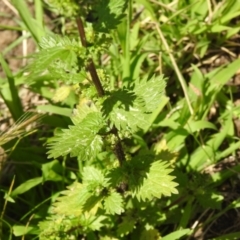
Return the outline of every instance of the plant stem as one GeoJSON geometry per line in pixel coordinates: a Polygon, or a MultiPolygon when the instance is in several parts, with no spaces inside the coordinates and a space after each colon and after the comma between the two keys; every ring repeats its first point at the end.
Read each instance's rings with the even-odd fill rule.
{"type": "MultiPolygon", "coordinates": [[[[95,86],[98,93],[99,97],[103,97],[105,94],[104,90],[101,83],[98,75],[96,69],[95,65],[92,58],[91,57],[88,59],[88,63],[87,68],[90,73],[92,80],[95,86]]],[[[122,145],[121,140],[118,133],[118,130],[114,125],[111,132],[115,135],[116,139],[117,137],[117,142],[115,145],[115,154],[119,162],[119,165],[122,166],[123,162],[126,160],[122,145]]],[[[79,16],[77,19],[76,17],[76,22],[78,27],[78,31],[80,36],[81,42],[83,47],[87,48],[87,43],[86,36],[82,20],[79,16]]]]}
{"type": "MultiPolygon", "coordinates": [[[[95,86],[99,96],[100,97],[104,96],[105,93],[96,70],[96,68],[92,59],[93,58],[89,58],[88,63],[88,64],[87,68],[90,73],[92,80],[95,86]]],[[[87,48],[87,44],[86,37],[84,29],[83,23],[80,17],[79,16],[76,20],[80,37],[83,47],[87,48]]]]}
{"type": "Polygon", "coordinates": [[[192,108],[190,100],[188,95],[186,83],[179,69],[172,53],[171,52],[170,48],[162,32],[159,27],[158,23],[155,23],[156,29],[164,46],[166,50],[169,55],[171,61],[177,76],[178,76],[179,81],[183,90],[184,94],[189,110],[192,116],[194,113],[193,108],[192,108]]]}

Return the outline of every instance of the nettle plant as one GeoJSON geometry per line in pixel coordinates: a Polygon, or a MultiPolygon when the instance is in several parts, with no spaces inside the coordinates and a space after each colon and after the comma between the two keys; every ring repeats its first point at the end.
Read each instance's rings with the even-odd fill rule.
{"type": "Polygon", "coordinates": [[[138,239],[156,239],[161,235],[156,228],[159,218],[158,209],[160,198],[177,192],[176,188],[178,184],[173,181],[174,177],[168,174],[172,171],[174,156],[169,160],[169,152],[165,149],[148,146],[143,137],[151,127],[152,121],[152,114],[164,95],[165,81],[163,76],[142,77],[144,79],[118,79],[111,87],[109,74],[100,66],[96,67],[95,62],[99,62],[103,53],[107,54],[109,48],[113,42],[110,32],[114,31],[125,16],[128,1],[121,0],[73,1],[52,0],[48,3],[66,17],[74,18],[79,35],[61,36],[52,35],[43,38],[40,44],[40,50],[35,56],[34,62],[30,66],[30,76],[38,77],[46,74],[51,75],[51,79],[62,84],[57,90],[54,99],[56,101],[63,101],[73,89],[79,98],[71,118],[73,124],[68,128],[57,132],[53,138],[49,140],[49,159],[69,156],[78,160],[79,166],[79,179],[62,192],[52,205],[47,219],[39,224],[40,230],[40,239],[79,239],[79,235],[89,239],[111,239],[131,235],[138,239]],[[167,160],[163,157],[168,155],[167,160]]]}

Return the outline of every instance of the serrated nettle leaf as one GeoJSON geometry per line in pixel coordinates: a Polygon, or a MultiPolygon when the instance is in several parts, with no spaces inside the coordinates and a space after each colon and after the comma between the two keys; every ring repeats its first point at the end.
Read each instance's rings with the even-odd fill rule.
{"type": "Polygon", "coordinates": [[[124,12],[126,8],[127,4],[128,1],[124,0],[109,0],[107,1],[103,0],[99,0],[97,4],[94,9],[93,16],[98,21],[94,21],[93,26],[96,31],[109,33],[109,30],[116,28],[117,26],[121,21],[121,20],[124,16],[124,12]]]}
{"type": "Polygon", "coordinates": [[[104,115],[108,116],[110,112],[112,112],[114,108],[119,108],[121,107],[122,109],[129,110],[131,106],[133,106],[136,97],[133,92],[129,91],[126,89],[118,89],[120,90],[112,91],[110,94],[104,101],[102,105],[102,110],[104,114],[104,115]]]}
{"type": "Polygon", "coordinates": [[[61,47],[78,48],[79,48],[80,44],[79,40],[74,39],[70,39],[70,38],[66,36],[54,35],[50,35],[52,36],[47,36],[42,38],[40,43],[39,44],[42,49],[50,49],[57,46],[61,47]]]}
{"type": "Polygon", "coordinates": [[[120,213],[124,212],[123,204],[123,200],[122,196],[118,193],[116,192],[112,192],[111,194],[104,199],[104,208],[108,214],[122,214],[120,213]]]}
{"type": "Polygon", "coordinates": [[[97,108],[96,107],[92,102],[91,105],[85,104],[77,105],[77,108],[75,109],[74,110],[72,118],[71,118],[74,124],[76,125],[82,121],[89,113],[94,112],[98,112],[97,108]]]}
{"type": "Polygon", "coordinates": [[[124,174],[128,171],[123,171],[125,170],[119,167],[118,168],[114,168],[109,171],[107,175],[108,179],[109,177],[109,181],[111,185],[111,186],[115,187],[125,180],[124,177],[125,177],[124,174]]]}
{"type": "Polygon", "coordinates": [[[165,88],[166,84],[165,81],[162,76],[155,77],[155,76],[148,80],[147,81],[147,77],[141,80],[136,80],[134,83],[135,85],[133,90],[136,95],[145,101],[145,108],[147,112],[151,112],[156,109],[156,106],[158,106],[161,100],[161,96],[163,95],[165,88]]]}
{"type": "Polygon", "coordinates": [[[110,96],[103,102],[103,111],[104,115],[109,116],[111,121],[118,129],[129,130],[133,132],[137,131],[139,127],[143,129],[149,125],[149,115],[146,113],[151,113],[159,104],[161,100],[165,86],[165,82],[162,77],[154,77],[149,80],[148,81],[146,77],[142,80],[135,81],[135,84],[131,91],[126,89],[122,89],[112,92],[110,96]]]}
{"type": "Polygon", "coordinates": [[[78,124],[73,126],[69,126],[69,129],[64,129],[59,133],[54,136],[49,144],[50,149],[48,153],[50,158],[56,158],[60,156],[65,156],[68,154],[73,157],[77,157],[82,160],[87,160],[95,157],[101,150],[103,143],[101,136],[97,134],[100,130],[105,125],[104,120],[99,112],[91,112],[78,124]]]}
{"type": "Polygon", "coordinates": [[[99,184],[97,185],[102,185],[102,186],[106,185],[108,178],[107,180],[101,170],[94,168],[96,167],[90,166],[88,167],[84,167],[82,174],[82,178],[83,182],[84,183],[86,184],[90,182],[95,182],[99,184]]]}
{"type": "Polygon", "coordinates": [[[30,72],[30,76],[34,74],[38,75],[48,70],[52,77],[52,79],[61,80],[69,84],[73,84],[78,83],[84,80],[86,76],[82,70],[84,69],[84,62],[86,58],[86,49],[82,47],[78,41],[68,39],[67,37],[61,38],[58,36],[43,38],[40,44],[42,48],[39,52],[34,55],[34,61],[29,67],[30,72]]]}
{"type": "Polygon", "coordinates": [[[163,195],[165,196],[169,196],[172,194],[177,194],[178,192],[176,188],[177,184],[176,182],[172,181],[175,177],[168,174],[173,170],[167,167],[170,165],[165,162],[161,161],[157,161],[153,163],[152,162],[149,172],[146,172],[146,176],[144,179],[142,184],[136,192],[136,196],[140,201],[141,199],[144,201],[147,199],[152,200],[154,197],[159,198],[163,195]]]}
{"type": "Polygon", "coordinates": [[[149,172],[149,171],[151,164],[154,160],[155,156],[151,154],[149,154],[145,153],[147,154],[138,155],[132,158],[131,161],[127,162],[125,166],[124,167],[126,173],[127,171],[128,175],[128,181],[129,187],[132,191],[134,194],[140,188],[143,182],[144,177],[146,177],[146,173],[149,172]]]}
{"type": "Polygon", "coordinates": [[[115,126],[120,130],[128,130],[132,132],[136,132],[138,129],[139,128],[144,129],[145,126],[149,124],[148,119],[148,115],[144,113],[139,109],[130,107],[129,111],[127,111],[123,109],[114,109],[110,114],[110,119],[115,126]]]}
{"type": "Polygon", "coordinates": [[[86,202],[91,196],[92,194],[88,190],[86,186],[80,183],[76,182],[67,188],[69,189],[64,191],[61,193],[65,196],[60,196],[54,204],[54,207],[52,211],[55,214],[62,214],[66,216],[72,216],[70,215],[76,216],[80,216],[82,213],[83,206],[86,202]]]}
{"type": "Polygon", "coordinates": [[[100,229],[104,224],[102,222],[108,217],[104,216],[96,216],[82,215],[80,222],[83,227],[86,227],[94,231],[99,231],[100,229]]]}

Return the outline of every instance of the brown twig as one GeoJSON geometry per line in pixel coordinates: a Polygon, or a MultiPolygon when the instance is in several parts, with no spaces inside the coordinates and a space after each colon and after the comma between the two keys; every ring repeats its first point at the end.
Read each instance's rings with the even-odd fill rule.
{"type": "MultiPolygon", "coordinates": [[[[99,96],[100,97],[104,96],[104,90],[101,83],[99,78],[93,61],[92,58],[89,58],[88,60],[88,64],[87,68],[90,73],[92,80],[95,86],[99,96]]],[[[79,16],[76,20],[80,37],[83,47],[87,48],[87,44],[86,37],[84,29],[83,23],[80,17],[79,16]]]]}

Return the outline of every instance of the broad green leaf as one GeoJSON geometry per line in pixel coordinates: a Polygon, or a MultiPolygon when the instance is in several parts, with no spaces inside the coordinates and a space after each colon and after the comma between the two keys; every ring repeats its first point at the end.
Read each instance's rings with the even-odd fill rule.
{"type": "Polygon", "coordinates": [[[122,196],[118,193],[116,192],[112,192],[111,194],[104,199],[104,208],[108,214],[122,214],[120,213],[124,212],[123,205],[123,200],[122,196]]]}
{"type": "Polygon", "coordinates": [[[49,181],[47,180],[54,181],[63,181],[64,179],[63,175],[64,171],[64,169],[62,165],[57,160],[53,160],[53,161],[43,164],[42,165],[43,181],[49,181]]]}
{"type": "Polygon", "coordinates": [[[39,234],[39,229],[35,226],[28,226],[14,225],[13,228],[13,233],[16,237],[21,236],[28,234],[35,234],[33,235],[37,234],[35,235],[39,234]]]}
{"type": "Polygon", "coordinates": [[[147,10],[148,10],[152,18],[155,19],[155,13],[153,8],[152,7],[151,3],[149,1],[145,0],[138,0],[136,1],[143,5],[146,9],[147,10]]]}
{"type": "Polygon", "coordinates": [[[231,143],[229,147],[223,151],[218,151],[216,157],[216,161],[218,161],[227,157],[238,149],[240,148],[240,141],[238,141],[234,143],[231,143]]]}
{"type": "Polygon", "coordinates": [[[165,162],[161,161],[157,161],[152,164],[151,165],[149,172],[147,172],[142,185],[136,195],[139,200],[141,199],[144,201],[148,200],[152,200],[154,197],[161,198],[162,194],[164,196],[169,196],[174,193],[175,194],[179,193],[178,192],[176,188],[178,184],[172,181],[175,177],[174,177],[168,174],[172,171],[165,162]]]}
{"type": "Polygon", "coordinates": [[[34,178],[26,181],[20,185],[15,189],[12,191],[11,196],[12,197],[14,197],[18,195],[26,192],[32,188],[42,183],[43,181],[43,177],[36,177],[38,178],[34,178]]]}
{"type": "Polygon", "coordinates": [[[143,100],[139,98],[131,91],[124,89],[120,89],[111,93],[111,95],[104,100],[102,109],[105,116],[109,118],[114,125],[119,129],[128,129],[134,132],[139,128],[144,128],[149,125],[147,118],[147,114],[144,113],[144,104],[143,100]]]}

